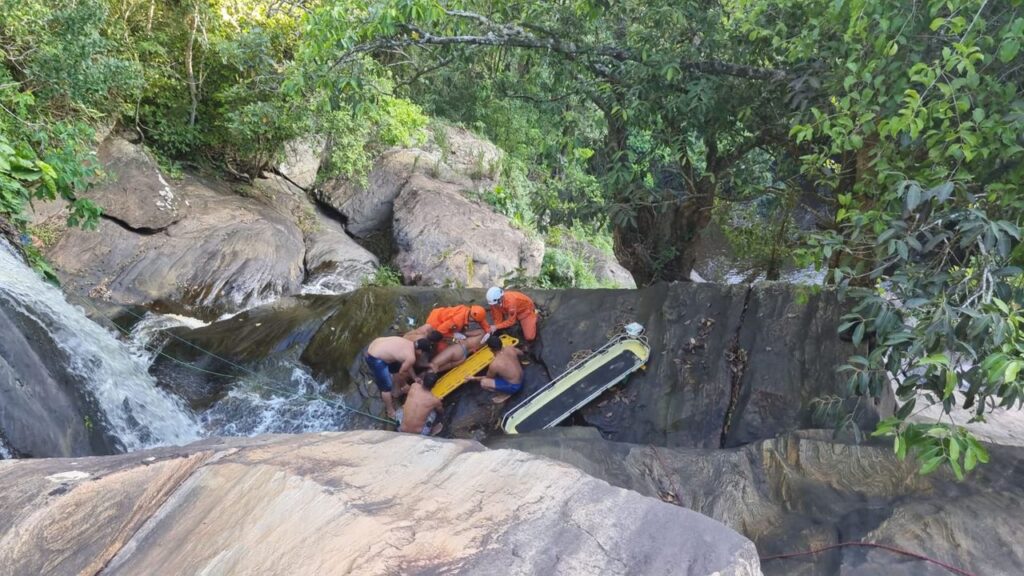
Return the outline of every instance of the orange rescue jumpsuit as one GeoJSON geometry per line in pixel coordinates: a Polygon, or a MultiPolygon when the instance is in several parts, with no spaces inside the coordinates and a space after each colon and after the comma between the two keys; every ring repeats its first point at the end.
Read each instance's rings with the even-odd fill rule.
{"type": "Polygon", "coordinates": [[[427,324],[442,334],[444,340],[437,345],[438,352],[447,347],[447,343],[452,340],[456,332],[464,332],[471,320],[479,323],[484,331],[489,331],[490,327],[487,321],[485,309],[480,306],[472,306],[458,305],[460,306],[437,308],[433,309],[427,319],[427,324]]]}
{"type": "Polygon", "coordinates": [[[521,292],[511,291],[505,291],[499,304],[491,307],[491,311],[496,330],[506,329],[514,325],[518,322],[522,329],[524,338],[529,342],[535,341],[537,334],[537,315],[534,303],[530,298],[521,292]]]}

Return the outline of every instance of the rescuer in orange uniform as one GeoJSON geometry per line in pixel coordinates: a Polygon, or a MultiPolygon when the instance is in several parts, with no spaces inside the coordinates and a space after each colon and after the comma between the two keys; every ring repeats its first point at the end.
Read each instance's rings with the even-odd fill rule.
{"type": "Polygon", "coordinates": [[[419,338],[427,337],[433,331],[440,333],[442,340],[437,342],[436,349],[439,354],[452,342],[460,342],[471,336],[478,335],[492,331],[487,321],[486,310],[480,306],[459,305],[452,307],[443,307],[433,309],[428,316],[426,324],[406,334],[405,337],[414,341],[419,338]]]}
{"type": "Polygon", "coordinates": [[[491,312],[494,323],[492,331],[507,329],[518,323],[520,326],[528,347],[537,339],[537,329],[538,315],[533,301],[523,293],[509,290],[505,291],[498,287],[490,287],[486,294],[488,303],[491,307],[491,312]]]}

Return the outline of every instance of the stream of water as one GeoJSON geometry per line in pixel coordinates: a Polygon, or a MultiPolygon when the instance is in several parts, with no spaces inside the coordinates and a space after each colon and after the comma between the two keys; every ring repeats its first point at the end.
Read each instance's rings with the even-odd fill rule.
{"type": "Polygon", "coordinates": [[[184,444],[199,438],[201,433],[198,421],[181,400],[158,387],[156,381],[148,372],[149,358],[116,339],[112,334],[88,318],[81,308],[68,303],[60,289],[46,282],[20,259],[9,246],[0,242],[0,299],[38,325],[53,341],[62,352],[68,364],[67,368],[95,401],[107,420],[110,430],[128,450],[171,444],[184,444]]]}

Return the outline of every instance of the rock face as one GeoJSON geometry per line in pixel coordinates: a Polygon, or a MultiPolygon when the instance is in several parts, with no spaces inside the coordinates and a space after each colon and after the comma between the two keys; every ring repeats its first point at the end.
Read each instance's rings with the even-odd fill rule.
{"type": "Polygon", "coordinates": [[[557,241],[549,245],[548,249],[554,248],[579,257],[590,266],[596,280],[604,287],[633,289],[637,287],[634,279],[629,271],[618,262],[614,256],[587,242],[575,238],[567,233],[558,235],[557,241]]]}
{"type": "Polygon", "coordinates": [[[350,238],[341,224],[318,212],[315,230],[305,236],[306,247],[305,258],[306,277],[303,293],[338,293],[351,291],[359,287],[364,278],[372,276],[379,266],[378,258],[350,238]]]}
{"type": "MultiPolygon", "coordinates": [[[[918,553],[977,574],[1019,574],[1024,572],[1024,546],[1017,535],[1020,517],[1024,514],[1024,449],[992,446],[992,463],[978,468],[968,482],[957,482],[946,468],[926,477],[918,475],[914,463],[898,461],[889,446],[855,446],[835,442],[828,431],[810,431],[758,442],[735,450],[664,448],[605,441],[590,428],[562,428],[529,435],[494,438],[490,447],[514,448],[568,463],[615,485],[673,502],[716,519],[754,540],[762,557],[820,548],[845,541],[878,543],[918,553]]],[[[892,574],[909,576],[949,574],[939,567],[879,549],[845,547],[814,556],[766,561],[762,567],[766,574],[803,576],[892,574]]]]}
{"type": "Polygon", "coordinates": [[[115,452],[115,446],[99,427],[86,426],[96,413],[83,395],[73,376],[60,368],[64,363],[59,360],[64,354],[46,332],[0,295],[0,444],[15,455],[37,457],[64,457],[115,452]]]}
{"type": "Polygon", "coordinates": [[[102,207],[106,215],[135,230],[150,231],[162,230],[184,217],[182,200],[164,177],[155,161],[142,147],[117,136],[111,136],[100,145],[97,154],[107,173],[107,179],[90,192],[90,198],[102,207]]]}
{"type": "Polygon", "coordinates": [[[210,573],[265,574],[393,574],[397,573],[512,574],[685,574],[760,575],[757,553],[750,542],[724,526],[699,514],[613,487],[573,468],[511,450],[486,451],[477,443],[439,440],[382,432],[355,432],[207,442],[180,449],[164,449],[108,458],[0,462],[0,521],[11,528],[0,540],[0,566],[14,574],[187,574],[210,573]]]}
{"type": "Polygon", "coordinates": [[[447,286],[487,287],[521,271],[522,275],[533,277],[539,274],[544,248],[542,242],[511,226],[507,218],[494,213],[488,208],[469,200],[454,187],[430,179],[414,176],[395,202],[393,233],[399,252],[396,262],[407,284],[447,286]]]}
{"type": "Polygon", "coordinates": [[[344,216],[348,232],[359,238],[364,238],[387,227],[391,223],[394,201],[414,173],[426,173],[441,164],[438,156],[416,149],[394,149],[384,153],[376,162],[367,179],[366,185],[341,179],[325,184],[318,198],[344,216]]]}
{"type": "Polygon", "coordinates": [[[325,150],[325,142],[323,138],[314,136],[294,140],[285,144],[284,158],[278,166],[278,172],[296,185],[304,189],[310,189],[315,184],[325,150]]]}
{"type": "MultiPolygon", "coordinates": [[[[872,430],[879,418],[891,414],[894,403],[890,396],[877,403],[849,399],[845,379],[834,370],[855,352],[853,346],[835,336],[843,306],[830,291],[811,295],[802,303],[797,288],[770,283],[755,288],[687,283],[656,286],[640,290],[527,291],[545,312],[540,326],[542,370],[530,369],[521,398],[564,371],[574,357],[600,347],[629,321],[644,324],[652,351],[648,367],[577,413],[575,422],[595,426],[609,439],[646,444],[711,448],[736,446],[800,429],[832,426],[833,419],[815,415],[824,400],[839,398],[863,431],[872,430]]],[[[244,317],[233,323],[219,323],[187,333],[189,340],[229,358],[260,358],[296,346],[303,363],[357,405],[379,411],[378,395],[364,370],[360,350],[378,335],[401,333],[423,322],[431,307],[465,303],[483,304],[483,290],[363,289],[349,295],[315,300],[297,299],[260,314],[253,339],[238,339],[238,327],[247,323],[244,317]]],[[[501,416],[466,392],[453,395],[450,413],[460,415],[454,430],[492,430],[501,416]]]]}
{"type": "Polygon", "coordinates": [[[189,216],[155,234],[141,234],[106,219],[101,220],[98,232],[70,228],[47,253],[63,277],[66,287],[121,304],[152,305],[165,310],[207,317],[245,307],[280,295],[298,292],[303,278],[304,237],[289,216],[271,206],[218,189],[210,182],[187,176],[178,186],[178,194],[188,206],[189,216]]]}
{"type": "MultiPolygon", "coordinates": [[[[826,426],[832,423],[814,417],[818,403],[831,397],[847,398],[845,380],[834,371],[855,349],[834,335],[843,309],[832,292],[810,295],[805,303],[799,302],[797,289],[783,284],[765,284],[754,288],[699,284],[663,284],[637,291],[570,291],[542,293],[535,300],[549,312],[540,329],[544,343],[542,359],[552,377],[564,371],[574,355],[599,348],[624,324],[635,320],[645,326],[653,354],[646,370],[634,375],[618,394],[613,392],[581,411],[582,420],[601,429],[610,440],[674,446],[715,447],[735,446],[802,428],[826,426]]],[[[854,421],[865,430],[872,430],[880,415],[892,413],[891,398],[876,406],[868,402],[856,406],[854,421]]],[[[846,408],[853,410],[855,404],[847,399],[846,408]]]]}
{"type": "Polygon", "coordinates": [[[57,232],[46,250],[66,288],[117,304],[146,305],[159,310],[212,318],[302,291],[303,281],[312,281],[312,291],[352,290],[365,275],[372,275],[378,264],[375,257],[346,236],[340,225],[318,213],[305,191],[287,178],[272,173],[248,186],[234,186],[192,175],[169,182],[142,148],[114,136],[102,143],[100,151],[112,179],[99,188],[94,198],[105,210],[97,231],[65,228],[62,224],[65,217],[61,203],[40,204],[34,223],[57,232]]]}
{"type": "Polygon", "coordinates": [[[502,151],[492,143],[475,135],[465,128],[444,123],[435,123],[431,128],[426,150],[438,156],[443,164],[457,174],[464,175],[483,186],[488,187],[495,185],[500,174],[504,156],[502,151]]]}

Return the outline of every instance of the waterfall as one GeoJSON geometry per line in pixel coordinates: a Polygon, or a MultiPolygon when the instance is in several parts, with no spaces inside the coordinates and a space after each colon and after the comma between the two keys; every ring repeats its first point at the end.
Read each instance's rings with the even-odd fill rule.
{"type": "Polygon", "coordinates": [[[64,368],[94,401],[105,419],[109,432],[129,451],[159,445],[188,443],[200,437],[200,428],[195,418],[178,398],[157,387],[156,381],[147,371],[147,358],[131,350],[106,330],[89,319],[79,307],[69,304],[61,290],[47,283],[23,262],[6,243],[0,241],[0,303],[10,307],[37,324],[63,354],[63,358],[54,358],[53,362],[67,362],[64,368]]]}

